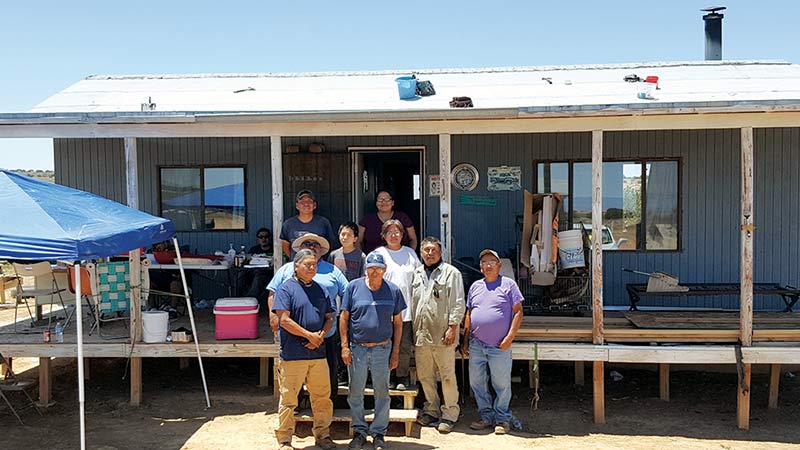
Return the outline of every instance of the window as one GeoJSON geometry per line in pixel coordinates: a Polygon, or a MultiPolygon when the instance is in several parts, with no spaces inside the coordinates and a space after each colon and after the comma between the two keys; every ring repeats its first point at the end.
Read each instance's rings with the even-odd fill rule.
{"type": "Polygon", "coordinates": [[[196,167],[192,168],[160,168],[161,216],[172,220],[177,231],[241,230],[246,229],[244,167],[223,167],[203,168],[196,167]]]}
{"type": "MultiPolygon", "coordinates": [[[[604,250],[678,250],[679,246],[679,165],[677,160],[631,160],[627,161],[607,161],[603,163],[603,219],[602,242],[604,250]]],[[[584,226],[591,235],[591,188],[592,184],[591,162],[577,161],[562,162],[547,162],[537,163],[535,169],[537,192],[542,193],[556,192],[561,194],[563,200],[558,221],[567,225],[561,229],[584,226]]]]}

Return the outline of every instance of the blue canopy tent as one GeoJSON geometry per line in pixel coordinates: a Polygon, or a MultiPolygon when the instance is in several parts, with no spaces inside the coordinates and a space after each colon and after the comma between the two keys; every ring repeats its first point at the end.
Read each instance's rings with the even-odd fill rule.
{"type": "MultiPolygon", "coordinates": [[[[173,238],[184,285],[184,292],[188,292],[174,228],[170,220],[154,216],[93,194],[63,186],[38,180],[0,169],[0,208],[6,219],[0,222],[0,260],[60,260],[77,262],[107,257],[152,245],[173,238]]],[[[77,321],[79,398],[81,423],[81,449],[85,448],[83,369],[83,344],[80,295],[80,270],[75,270],[76,311],[77,321]]],[[[187,306],[193,330],[207,404],[210,408],[204,373],[191,305],[187,306]]]]}

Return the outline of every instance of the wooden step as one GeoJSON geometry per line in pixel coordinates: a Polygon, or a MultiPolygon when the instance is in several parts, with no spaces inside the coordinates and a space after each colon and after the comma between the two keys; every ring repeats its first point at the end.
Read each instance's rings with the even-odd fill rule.
{"type": "MultiPolygon", "coordinates": [[[[389,414],[389,422],[400,422],[405,423],[405,436],[411,436],[411,429],[417,418],[418,412],[416,409],[390,409],[389,414]]],[[[351,414],[349,409],[336,409],[333,413],[332,422],[351,422],[351,414]]],[[[313,422],[313,416],[310,410],[304,410],[295,413],[295,421],[302,422],[313,422]]],[[[370,409],[365,409],[365,419],[368,423],[374,420],[374,410],[370,409]]]]}
{"type": "MultiPolygon", "coordinates": [[[[389,395],[392,396],[415,397],[420,394],[417,388],[403,390],[389,389],[389,395]]],[[[337,391],[338,395],[349,395],[349,386],[339,386],[337,391]]],[[[374,390],[371,388],[364,388],[364,396],[374,396],[374,390]]]]}

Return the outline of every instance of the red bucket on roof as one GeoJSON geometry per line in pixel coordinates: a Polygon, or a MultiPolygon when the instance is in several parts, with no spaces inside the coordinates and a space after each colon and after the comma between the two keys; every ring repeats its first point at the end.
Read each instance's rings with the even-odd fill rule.
{"type": "Polygon", "coordinates": [[[645,78],[645,82],[648,83],[652,83],[656,85],[656,89],[659,89],[658,85],[659,77],[657,76],[648,76],[645,78]]]}

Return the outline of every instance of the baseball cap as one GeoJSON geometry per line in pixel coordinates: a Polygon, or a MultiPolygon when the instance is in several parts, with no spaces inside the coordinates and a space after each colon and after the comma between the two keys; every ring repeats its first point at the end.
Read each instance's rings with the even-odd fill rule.
{"type": "Polygon", "coordinates": [[[479,255],[479,259],[481,258],[485,255],[491,255],[499,261],[500,261],[500,257],[499,257],[498,253],[493,250],[489,249],[485,249],[481,251],[479,255]]]}
{"type": "Polygon", "coordinates": [[[303,189],[297,193],[295,200],[296,202],[301,200],[300,199],[304,196],[309,196],[312,200],[316,202],[316,197],[313,191],[307,189],[303,189]]]}
{"type": "Polygon", "coordinates": [[[366,268],[375,267],[386,268],[386,265],[383,256],[377,252],[373,251],[367,256],[366,261],[366,268]]]}

